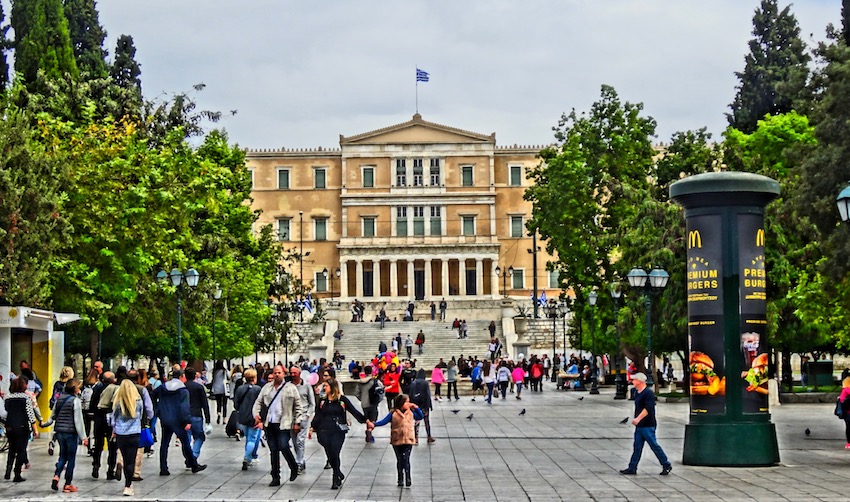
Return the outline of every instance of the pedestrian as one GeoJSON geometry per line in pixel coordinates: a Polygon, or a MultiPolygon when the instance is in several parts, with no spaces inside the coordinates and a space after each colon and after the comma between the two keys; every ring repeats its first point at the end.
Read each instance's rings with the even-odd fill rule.
{"type": "Polygon", "coordinates": [[[415,306],[413,300],[409,300],[409,302],[407,308],[407,314],[409,317],[411,322],[412,321],[414,320],[414,314],[415,306]]]}
{"type": "Polygon", "coordinates": [[[509,369],[506,361],[502,360],[499,364],[497,372],[496,379],[501,397],[502,401],[506,399],[508,388],[511,378],[511,370],[509,369]]]}
{"type": "Polygon", "coordinates": [[[516,389],[516,399],[520,401],[525,376],[525,372],[521,364],[516,364],[512,371],[512,379],[516,389]]]}
{"type": "Polygon", "coordinates": [[[461,321],[461,338],[465,338],[464,339],[468,338],[468,325],[466,320],[465,319],[461,321]]]}
{"type": "Polygon", "coordinates": [[[382,329],[384,328],[387,317],[386,316],[386,303],[384,303],[381,307],[380,311],[379,312],[380,328],[382,329]]]}
{"type": "Polygon", "coordinates": [[[386,344],[382,339],[379,343],[378,349],[378,353],[381,354],[385,353],[387,350],[387,346],[386,344]]]}
{"type": "Polygon", "coordinates": [[[295,458],[298,465],[299,474],[303,473],[306,469],[305,450],[307,433],[310,421],[315,412],[315,393],[313,389],[301,376],[301,370],[296,366],[292,366],[289,370],[292,384],[297,388],[301,401],[303,411],[297,434],[293,440],[295,453],[295,458]]]}
{"type": "Polygon", "coordinates": [[[211,388],[211,392],[216,404],[217,417],[216,424],[222,423],[226,424],[228,419],[228,414],[227,412],[228,404],[227,400],[228,396],[226,385],[228,378],[224,360],[218,360],[214,365],[211,388]]]}
{"type": "Polygon", "coordinates": [[[495,339],[496,331],[496,325],[495,321],[491,320],[490,325],[489,323],[488,328],[490,335],[490,339],[495,339]]]}
{"type": "MultiPolygon", "coordinates": [[[[411,391],[410,400],[419,407],[423,414],[423,419],[425,426],[427,437],[428,444],[436,442],[436,438],[431,435],[430,412],[433,408],[429,384],[426,379],[426,374],[424,369],[419,369],[416,378],[411,387],[411,391]]],[[[418,421],[414,429],[416,442],[418,445],[419,429],[419,425],[418,421]]]]}
{"type": "Polygon", "coordinates": [[[482,367],[481,376],[483,382],[486,386],[488,395],[485,400],[488,404],[492,404],[492,397],[496,379],[496,367],[489,360],[485,360],[482,367]]]}
{"type": "Polygon", "coordinates": [[[542,357],[541,361],[543,369],[543,378],[547,380],[549,379],[549,373],[552,366],[552,361],[545,353],[542,357]]]}
{"type": "Polygon", "coordinates": [[[842,404],[842,408],[844,411],[845,432],[846,440],[845,449],[850,449],[850,412],[850,400],[847,399],[850,397],[850,377],[842,379],[842,390],[838,399],[842,404]]]}
{"type": "Polygon", "coordinates": [[[446,298],[442,298],[439,305],[440,313],[440,319],[441,321],[445,321],[446,319],[447,303],[445,299],[446,298]]]}
{"type": "Polygon", "coordinates": [[[395,363],[390,363],[387,367],[382,377],[382,382],[385,388],[385,394],[389,408],[391,407],[394,399],[397,395],[401,393],[400,380],[400,376],[401,376],[395,363]]]}
{"type": "Polygon", "coordinates": [[[404,486],[410,487],[412,482],[411,475],[410,457],[413,446],[416,442],[414,421],[423,420],[424,415],[419,407],[410,401],[407,395],[401,394],[395,398],[393,410],[381,420],[374,423],[375,427],[391,423],[391,431],[390,442],[396,455],[397,483],[399,487],[404,486]]]}
{"type": "Polygon", "coordinates": [[[442,401],[441,391],[441,387],[444,382],[445,384],[445,376],[439,363],[432,371],[431,376],[431,383],[434,384],[434,399],[438,401],[442,401]]]}
{"type": "Polygon", "coordinates": [[[311,422],[308,439],[312,439],[312,433],[317,433],[319,443],[324,449],[329,462],[333,471],[333,476],[331,489],[338,489],[345,477],[340,468],[340,455],[349,427],[346,413],[350,413],[359,423],[366,423],[370,429],[373,425],[342,393],[339,385],[335,379],[330,379],[323,383],[323,390],[324,396],[317,404],[316,413],[311,422]]]}
{"type": "Polygon", "coordinates": [[[260,386],[256,385],[257,375],[256,370],[250,368],[244,371],[242,378],[244,382],[236,391],[234,398],[234,409],[238,412],[237,421],[238,427],[245,438],[245,445],[242,466],[243,471],[247,470],[258,457],[258,451],[262,430],[255,426],[255,422],[253,412],[254,403],[261,390],[260,386]]]}
{"type": "Polygon", "coordinates": [[[414,369],[410,360],[405,360],[403,363],[403,367],[399,378],[401,392],[409,395],[411,386],[416,377],[416,370],[414,369]]]}
{"type": "Polygon", "coordinates": [[[418,354],[423,354],[423,348],[425,341],[425,337],[424,332],[420,329],[418,333],[416,338],[415,343],[418,347],[418,354]]]}
{"type": "Polygon", "coordinates": [[[0,403],[0,418],[5,419],[5,429],[9,444],[4,480],[9,480],[14,468],[14,483],[26,481],[21,475],[23,466],[28,463],[27,449],[30,433],[36,438],[38,437],[37,423],[32,399],[27,393],[27,377],[20,376],[10,381],[9,392],[0,403]]]}
{"type": "Polygon", "coordinates": [[[100,392],[95,391],[92,396],[98,395],[98,401],[91,403],[96,407],[95,416],[95,443],[93,449],[93,465],[92,478],[98,478],[104,444],[106,442],[108,452],[107,459],[107,480],[120,480],[121,470],[116,468],[118,448],[116,442],[111,440],[113,429],[107,417],[111,412],[115,393],[118,388],[115,379],[115,374],[107,370],[102,376],[101,381],[103,386],[100,392]]]}
{"type": "MultiPolygon", "coordinates": [[[[123,496],[134,496],[132,485],[135,468],[136,456],[139,449],[139,445],[142,422],[146,406],[134,382],[130,379],[124,379],[120,385],[115,397],[115,402],[112,413],[115,439],[122,456],[125,482],[123,496]]],[[[149,412],[153,413],[152,406],[149,412]]]]}
{"type": "MultiPolygon", "coordinates": [[[[85,432],[85,438],[92,438],[92,426],[94,418],[93,413],[90,409],[94,389],[99,381],[100,375],[96,369],[92,367],[83,383],[83,388],[81,392],[81,405],[83,413],[85,432]]],[[[87,441],[88,454],[91,455],[91,441],[87,441]]]]}
{"type": "Polygon", "coordinates": [[[405,341],[405,347],[408,359],[412,358],[412,350],[414,343],[413,339],[411,338],[410,334],[408,334],[405,341]]]}
{"type": "Polygon", "coordinates": [[[633,451],[628,468],[621,470],[620,473],[626,475],[637,475],[637,467],[641,457],[644,443],[648,443],[650,447],[662,466],[661,475],[668,475],[672,470],[672,466],[663,450],[657,441],[656,436],[657,423],[655,409],[655,396],[652,390],[647,387],[645,374],[641,372],[632,373],[632,382],[636,390],[634,418],[631,423],[635,426],[633,451]]]}
{"type": "Polygon", "coordinates": [[[45,428],[55,424],[54,439],[59,444],[59,456],[51,483],[51,487],[54,491],[58,490],[59,479],[64,468],[65,471],[65,483],[63,487],[63,493],[72,493],[78,491],[77,487],[72,484],[78,443],[82,437],[82,444],[88,446],[88,439],[85,435],[85,430],[82,409],[82,403],[78,396],[80,392],[80,382],[72,378],[65,381],[61,393],[55,399],[52,416],[47,422],[40,424],[40,427],[45,428]]]}
{"type": "MultiPolygon", "coordinates": [[[[141,428],[150,428],[151,420],[155,413],[151,392],[145,369],[131,369],[128,373],[128,378],[134,385],[140,396],[143,406],[143,412],[140,421],[140,435],[141,433],[141,428]]],[[[152,446],[145,448],[140,446],[136,452],[134,467],[132,474],[132,481],[142,481],[141,473],[143,454],[146,452],[152,453],[152,446]]]]}
{"type": "Polygon", "coordinates": [[[190,366],[184,371],[185,381],[185,386],[189,394],[189,399],[191,422],[191,427],[190,432],[192,439],[192,449],[194,457],[199,459],[202,447],[206,439],[205,422],[208,426],[211,422],[211,417],[206,387],[196,380],[196,370],[190,366]]]}
{"type": "Polygon", "coordinates": [[[491,339],[488,345],[488,354],[489,352],[491,362],[495,361],[497,350],[497,341],[495,337],[491,337],[491,339]]]}
{"type": "Polygon", "coordinates": [[[450,401],[452,397],[452,390],[454,390],[455,400],[459,400],[457,388],[458,367],[453,357],[449,362],[447,366],[446,373],[447,393],[447,397],[450,401]]]}
{"type": "Polygon", "coordinates": [[[433,322],[436,318],[436,304],[432,301],[431,300],[430,307],[430,313],[431,319],[433,322]]]}
{"type": "Polygon", "coordinates": [[[269,450],[271,463],[271,481],[269,486],[279,486],[281,473],[280,457],[282,453],[290,469],[290,481],[294,481],[298,475],[298,466],[289,445],[290,441],[293,437],[293,431],[297,436],[304,412],[300,395],[298,390],[294,384],[284,381],[284,369],[282,365],[276,365],[273,371],[272,380],[263,387],[254,404],[253,413],[256,421],[265,432],[269,450]]]}
{"type": "MultiPolygon", "coordinates": [[[[378,412],[378,406],[383,397],[378,395],[374,389],[376,385],[379,385],[378,381],[373,374],[373,367],[370,365],[366,365],[363,370],[364,377],[360,378],[355,389],[355,396],[360,402],[363,409],[363,413],[369,420],[373,421],[377,420],[378,412]],[[376,398],[375,402],[372,398],[376,398]]],[[[374,438],[371,430],[366,428],[365,439],[367,443],[374,443],[374,438]]]]}
{"type": "Polygon", "coordinates": [[[51,410],[54,408],[56,401],[65,391],[65,384],[74,377],[74,369],[68,366],[64,366],[60,371],[58,380],[54,383],[49,402],[49,407],[51,410]]]}
{"type": "Polygon", "coordinates": [[[475,395],[483,389],[482,371],[483,363],[476,363],[472,368],[470,375],[473,396],[471,400],[474,401],[476,400],[475,395]]]}
{"type": "Polygon", "coordinates": [[[181,449],[186,465],[195,473],[202,471],[208,466],[199,463],[193,453],[190,445],[189,432],[192,426],[189,399],[189,392],[182,380],[184,371],[180,369],[173,369],[171,375],[171,379],[154,391],[155,399],[158,403],[157,415],[161,424],[162,434],[160,442],[160,476],[166,476],[170,475],[167,462],[168,450],[174,434],[181,444],[181,449]]]}

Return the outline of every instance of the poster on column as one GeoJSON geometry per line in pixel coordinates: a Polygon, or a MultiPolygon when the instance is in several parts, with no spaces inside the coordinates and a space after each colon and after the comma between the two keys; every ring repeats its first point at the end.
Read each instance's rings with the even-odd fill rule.
{"type": "Polygon", "coordinates": [[[768,413],[768,348],[766,342],[766,300],[765,237],[763,216],[759,214],[740,214],[738,218],[740,312],[741,316],[740,327],[741,378],[745,380],[742,386],[742,412],[747,413],[768,413]]]}
{"type": "Polygon", "coordinates": [[[690,414],[723,415],[726,409],[726,377],[724,353],[723,312],[723,290],[721,215],[690,216],[687,221],[687,274],[690,394],[690,414]]]}

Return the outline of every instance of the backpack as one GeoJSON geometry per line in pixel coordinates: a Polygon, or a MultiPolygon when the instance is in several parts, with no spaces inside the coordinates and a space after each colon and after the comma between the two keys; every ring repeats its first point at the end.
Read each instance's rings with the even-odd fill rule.
{"type": "Polygon", "coordinates": [[[381,381],[377,379],[373,379],[374,384],[370,388],[368,392],[369,401],[372,406],[376,406],[384,399],[385,395],[385,386],[381,381]]]}
{"type": "Polygon", "coordinates": [[[53,390],[51,397],[49,401],[49,409],[53,409],[59,397],[64,389],[64,383],[58,381],[54,383],[53,390]]]}

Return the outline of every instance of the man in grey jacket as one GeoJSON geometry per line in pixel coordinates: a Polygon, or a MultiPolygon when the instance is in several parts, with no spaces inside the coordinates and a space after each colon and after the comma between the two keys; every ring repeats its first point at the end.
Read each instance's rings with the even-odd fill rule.
{"type": "Polygon", "coordinates": [[[305,452],[307,433],[309,428],[308,425],[315,411],[315,393],[312,387],[305,381],[301,378],[301,369],[296,366],[292,366],[289,370],[292,384],[297,388],[301,399],[301,403],[303,410],[302,420],[299,424],[299,429],[294,440],[295,457],[299,474],[306,470],[305,452]]]}
{"type": "MultiPolygon", "coordinates": [[[[373,369],[371,365],[366,365],[363,370],[365,376],[360,379],[353,395],[361,402],[364,416],[373,422],[377,421],[378,417],[378,405],[381,403],[372,403],[369,396],[371,388],[377,384],[373,374],[373,369]]],[[[370,443],[374,442],[372,431],[366,428],[366,442],[370,443]]]]}
{"type": "Polygon", "coordinates": [[[254,404],[253,412],[258,428],[265,429],[271,460],[271,474],[272,480],[269,486],[280,486],[280,457],[281,451],[290,468],[290,481],[294,481],[298,475],[298,466],[289,445],[293,432],[297,434],[304,415],[304,410],[298,389],[292,382],[284,382],[285,371],[282,365],[276,365],[273,370],[272,380],[264,386],[254,404]]]}

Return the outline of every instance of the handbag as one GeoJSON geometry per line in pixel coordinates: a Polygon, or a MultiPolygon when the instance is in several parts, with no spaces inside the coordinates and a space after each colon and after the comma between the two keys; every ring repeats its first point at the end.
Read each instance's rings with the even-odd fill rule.
{"type": "Polygon", "coordinates": [[[835,408],[834,413],[838,418],[839,419],[843,420],[846,416],[845,411],[843,405],[844,403],[839,399],[837,399],[835,408]]]}
{"type": "Polygon", "coordinates": [[[336,422],[337,425],[341,432],[342,431],[345,435],[349,432],[350,428],[348,424],[346,423],[342,423],[336,422]]]}
{"type": "MultiPolygon", "coordinates": [[[[265,423],[267,418],[269,409],[269,405],[267,405],[263,402],[261,402],[260,415],[261,422],[265,423]]],[[[285,385],[284,383],[277,391],[274,396],[270,402],[270,404],[273,403],[283,389],[285,385]]]]}
{"type": "Polygon", "coordinates": [[[154,442],[150,427],[145,427],[141,429],[140,435],[139,446],[141,448],[146,448],[152,446],[154,442]]]}

